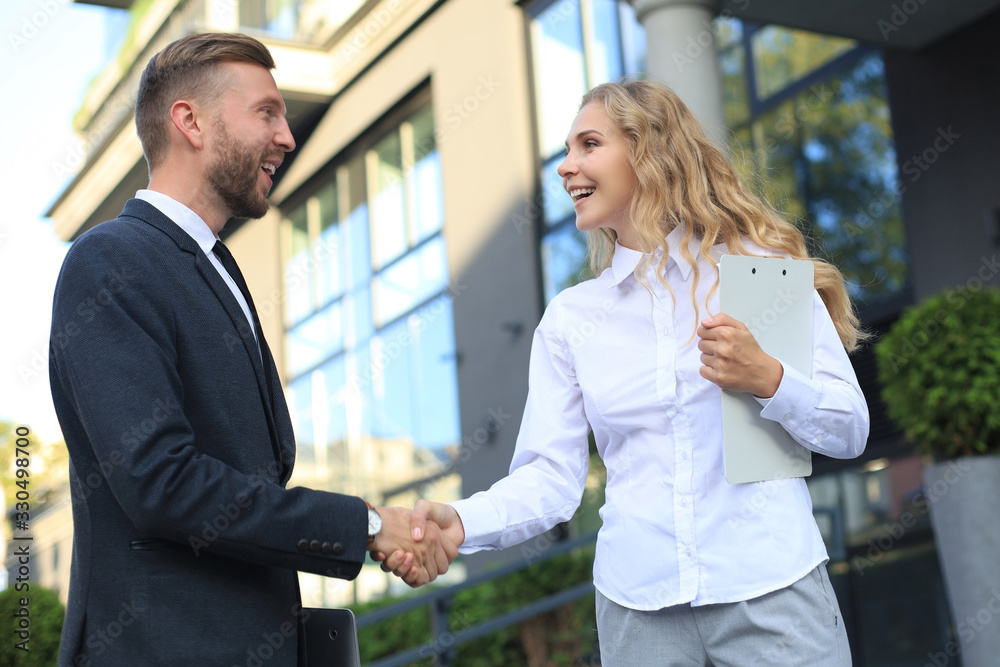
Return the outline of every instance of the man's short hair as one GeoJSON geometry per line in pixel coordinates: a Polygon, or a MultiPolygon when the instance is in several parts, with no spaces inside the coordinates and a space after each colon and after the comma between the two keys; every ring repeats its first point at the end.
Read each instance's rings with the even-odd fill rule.
{"type": "Polygon", "coordinates": [[[236,33],[203,33],[188,36],[173,42],[151,58],[141,76],[135,109],[136,128],[150,172],[165,159],[169,143],[170,107],[179,99],[191,99],[206,105],[212,103],[225,89],[225,78],[218,76],[219,64],[227,62],[242,62],[257,63],[269,70],[275,69],[274,61],[267,47],[253,37],[236,33]]]}

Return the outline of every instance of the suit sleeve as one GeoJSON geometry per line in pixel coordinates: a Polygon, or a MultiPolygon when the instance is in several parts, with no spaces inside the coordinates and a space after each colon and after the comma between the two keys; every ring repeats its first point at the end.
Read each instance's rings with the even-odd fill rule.
{"type": "MultiPolygon", "coordinates": [[[[71,455],[90,447],[114,500],[135,527],[137,536],[170,540],[191,547],[196,554],[204,551],[254,562],[343,578],[354,578],[366,556],[367,510],[360,498],[301,488],[285,489],[278,481],[276,465],[238,468],[210,455],[189,419],[181,368],[186,362],[177,351],[178,307],[163,287],[155,259],[139,242],[93,233],[79,238],[67,255],[55,292],[50,353],[53,393],[71,455]]],[[[272,450],[266,428],[256,441],[231,442],[233,448],[272,450]]],[[[212,406],[221,412],[231,406],[212,406]]],[[[238,397],[241,388],[230,389],[238,397]]]]}

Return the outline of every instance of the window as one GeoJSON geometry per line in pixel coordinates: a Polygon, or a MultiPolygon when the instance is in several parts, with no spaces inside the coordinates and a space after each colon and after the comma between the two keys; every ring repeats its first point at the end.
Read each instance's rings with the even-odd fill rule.
{"type": "Polygon", "coordinates": [[[543,226],[542,257],[546,300],[590,274],[586,273],[586,240],[575,227],[572,201],[563,190],[561,180],[556,170],[564,157],[564,142],[584,93],[598,84],[641,72],[644,68],[645,43],[643,30],[637,22],[631,6],[623,0],[561,0],[538,3],[532,7],[530,29],[535,83],[537,128],[541,169],[543,226]]]}
{"type": "Polygon", "coordinates": [[[813,252],[825,257],[842,270],[863,317],[865,306],[899,298],[909,281],[895,154],[881,53],[848,40],[779,27],[744,24],[730,17],[715,20],[726,120],[734,135],[733,160],[752,184],[789,219],[796,221],[812,243],[813,252]]]}
{"type": "MultiPolygon", "coordinates": [[[[363,4],[363,0],[238,0],[236,7],[241,30],[262,35],[272,39],[321,43],[352,17],[363,4]]],[[[221,6],[226,5],[232,8],[233,0],[224,3],[220,2],[214,3],[221,6]]]]}
{"type": "MultiPolygon", "coordinates": [[[[359,147],[319,174],[320,183],[294,199],[284,221],[286,361],[289,403],[298,446],[296,483],[355,494],[380,502],[394,490],[426,479],[446,477],[460,440],[455,345],[445,241],[441,168],[435,143],[433,113],[426,93],[402,108],[397,117],[358,142],[359,147]]],[[[448,488],[458,492],[458,482],[451,480],[448,488]]]]}

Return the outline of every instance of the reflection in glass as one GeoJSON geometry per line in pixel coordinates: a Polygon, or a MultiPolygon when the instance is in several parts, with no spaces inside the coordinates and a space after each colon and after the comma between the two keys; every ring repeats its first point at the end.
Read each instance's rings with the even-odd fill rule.
{"type": "Polygon", "coordinates": [[[346,274],[348,278],[348,287],[367,286],[372,273],[372,268],[369,258],[369,235],[368,208],[366,204],[361,204],[350,213],[344,225],[344,234],[347,238],[343,240],[342,248],[347,251],[340,256],[347,267],[346,274]]]}
{"type": "Polygon", "coordinates": [[[342,268],[339,259],[340,251],[339,247],[340,239],[338,204],[336,183],[332,181],[319,190],[314,198],[319,220],[319,236],[314,243],[312,253],[316,264],[318,303],[323,305],[343,292],[342,268]]]}
{"type": "Polygon", "coordinates": [[[761,166],[765,168],[769,181],[766,185],[766,197],[790,219],[801,220],[813,246],[813,251],[830,259],[844,273],[853,296],[864,300],[877,300],[898,292],[907,283],[908,263],[898,190],[896,164],[882,60],[873,53],[833,80],[816,84],[762,117],[753,124],[754,141],[761,166]]]}
{"type": "Polygon", "coordinates": [[[447,263],[443,238],[438,236],[403,258],[375,277],[373,284],[374,291],[375,321],[380,324],[389,322],[405,312],[413,308],[447,286],[447,263]]]}
{"type": "Polygon", "coordinates": [[[345,379],[344,356],[338,356],[310,374],[312,382],[312,396],[313,434],[315,478],[323,480],[330,478],[332,473],[339,472],[339,478],[350,468],[345,440],[347,431],[344,395],[345,389],[345,379]]]}
{"type": "Polygon", "coordinates": [[[621,29],[621,37],[624,59],[624,74],[628,76],[637,75],[646,72],[646,39],[644,30],[636,18],[634,8],[627,2],[619,2],[619,25],[621,29]]]}
{"type": "Polygon", "coordinates": [[[730,128],[746,122],[749,118],[749,102],[745,64],[744,51],[739,42],[736,46],[718,51],[718,65],[721,81],[724,111],[724,117],[730,128]]]}
{"type": "Polygon", "coordinates": [[[618,22],[618,0],[591,0],[590,5],[591,14],[589,23],[593,31],[593,49],[589,56],[588,64],[590,65],[589,78],[591,86],[617,79],[623,75],[622,52],[618,22]]]}
{"type": "MultiPolygon", "coordinates": [[[[287,287],[289,327],[286,334],[285,365],[291,379],[287,390],[301,461],[294,482],[374,497],[417,480],[439,475],[452,463],[447,452],[456,450],[459,442],[458,394],[451,297],[444,293],[448,280],[440,158],[436,149],[432,109],[424,108],[407,118],[396,129],[336,168],[336,178],[316,191],[286,222],[290,242],[287,287]],[[342,220],[338,211],[351,209],[342,220]]],[[[420,489],[444,499],[459,497],[456,474],[420,489]]]]}
{"type": "Polygon", "coordinates": [[[371,353],[374,373],[372,387],[373,413],[372,436],[376,439],[388,440],[407,437],[414,434],[415,407],[414,403],[416,387],[412,377],[412,365],[411,342],[406,339],[406,320],[400,320],[381,331],[371,340],[371,353]]]}
{"type": "Polygon", "coordinates": [[[751,39],[757,85],[757,97],[764,99],[854,47],[856,41],[777,26],[767,26],[754,33],[751,39]]]}
{"type": "Polygon", "coordinates": [[[348,294],[343,298],[345,341],[345,345],[350,348],[354,347],[371,336],[374,331],[374,326],[372,313],[371,285],[367,283],[362,287],[348,294]]]}
{"type": "Polygon", "coordinates": [[[417,243],[440,231],[444,221],[443,196],[440,157],[436,148],[432,108],[427,107],[409,119],[412,126],[414,164],[412,170],[412,176],[408,182],[408,194],[410,201],[414,202],[415,219],[413,223],[417,243]]]}
{"type": "Polygon", "coordinates": [[[313,305],[309,252],[309,237],[307,207],[303,204],[289,214],[290,244],[288,259],[284,272],[285,310],[286,323],[294,323],[307,316],[312,311],[313,305]]]}
{"type": "Polygon", "coordinates": [[[584,234],[577,229],[574,224],[570,223],[545,236],[542,241],[542,257],[544,281],[544,291],[546,302],[550,301],[554,296],[564,289],[592,277],[588,265],[586,240],[584,234]]]}
{"type": "Polygon", "coordinates": [[[341,302],[335,302],[288,331],[286,337],[286,342],[288,358],[286,363],[291,375],[297,375],[310,368],[341,349],[344,341],[341,302]]]}
{"type": "Polygon", "coordinates": [[[381,330],[371,343],[372,435],[383,440],[406,439],[418,447],[437,451],[442,457],[445,447],[458,442],[457,386],[455,364],[452,311],[449,298],[441,297],[423,308],[381,330]]]}
{"type": "Polygon", "coordinates": [[[416,341],[414,348],[414,376],[418,385],[415,389],[415,395],[419,406],[416,439],[421,446],[441,454],[445,447],[459,442],[458,393],[453,315],[450,297],[444,296],[430,303],[407,318],[407,323],[410,339],[416,341]]]}
{"type": "Polygon", "coordinates": [[[542,196],[545,222],[547,226],[553,226],[563,221],[567,216],[574,215],[574,203],[564,188],[561,176],[557,172],[559,166],[565,158],[564,152],[543,165],[541,176],[542,180],[542,196]]]}
{"type": "Polygon", "coordinates": [[[301,463],[299,451],[308,451],[311,455],[313,440],[312,387],[311,377],[307,374],[290,381],[286,390],[286,399],[292,423],[294,424],[297,450],[296,456],[297,464],[301,463]]]}
{"type": "Polygon", "coordinates": [[[743,25],[741,21],[730,16],[717,16],[713,22],[713,28],[715,35],[716,45],[718,49],[724,49],[741,44],[743,37],[743,25]]]}
{"type": "Polygon", "coordinates": [[[567,132],[577,111],[580,99],[587,89],[582,30],[579,0],[560,0],[548,8],[532,21],[531,28],[535,75],[540,153],[545,156],[553,155],[562,149],[567,132]]]}
{"type": "Polygon", "coordinates": [[[392,132],[381,141],[369,152],[367,159],[371,207],[371,241],[373,253],[372,260],[375,266],[379,267],[388,263],[406,251],[408,244],[406,221],[406,212],[400,139],[398,132],[392,132]]]}

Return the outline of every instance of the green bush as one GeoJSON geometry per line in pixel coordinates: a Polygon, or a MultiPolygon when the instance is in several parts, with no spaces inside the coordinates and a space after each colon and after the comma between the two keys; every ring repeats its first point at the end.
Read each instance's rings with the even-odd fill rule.
{"type": "Polygon", "coordinates": [[[22,592],[9,588],[0,593],[0,666],[32,667],[50,667],[56,665],[65,610],[56,593],[32,584],[30,590],[22,592]],[[30,638],[26,645],[27,651],[19,649],[16,645],[24,640],[14,633],[19,630],[18,620],[23,617],[17,616],[24,608],[28,610],[30,638]],[[21,598],[28,598],[27,606],[22,608],[21,598]]]}
{"type": "MultiPolygon", "coordinates": [[[[454,664],[470,667],[505,667],[511,665],[540,666],[575,665],[588,659],[596,641],[596,622],[593,596],[586,597],[557,609],[454,648],[454,664]]],[[[457,633],[565,589],[592,579],[593,548],[584,548],[575,552],[558,556],[525,569],[461,592],[453,599],[449,614],[450,633],[457,633]]],[[[450,635],[432,636],[429,607],[423,606],[381,623],[361,629],[359,635],[362,662],[367,663],[436,640],[447,648],[454,638],[450,635]]],[[[401,600],[397,598],[355,607],[357,617],[401,600]]],[[[411,663],[417,667],[429,667],[435,664],[432,657],[411,663]]]]}
{"type": "Polygon", "coordinates": [[[945,291],[906,311],[875,346],[879,378],[883,386],[882,397],[890,417],[903,431],[919,452],[933,456],[936,461],[965,456],[1000,453],[1000,290],[960,288],[945,291]]]}

